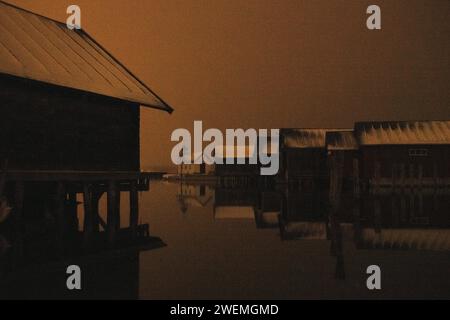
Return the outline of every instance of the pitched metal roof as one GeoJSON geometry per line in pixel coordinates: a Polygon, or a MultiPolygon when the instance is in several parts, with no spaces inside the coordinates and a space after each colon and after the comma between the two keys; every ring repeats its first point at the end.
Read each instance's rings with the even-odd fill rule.
{"type": "Polygon", "coordinates": [[[445,144],[450,144],[450,121],[386,121],[384,122],[360,122],[355,124],[355,134],[360,145],[414,145],[445,144]]]}
{"type": "Polygon", "coordinates": [[[328,150],[358,150],[358,144],[354,134],[353,130],[347,130],[343,131],[339,131],[327,132],[326,137],[326,144],[328,150]]]}
{"type": "Polygon", "coordinates": [[[282,129],[280,133],[285,148],[325,148],[326,144],[326,136],[327,132],[342,131],[347,129],[282,129]]]}
{"type": "Polygon", "coordinates": [[[69,30],[65,24],[50,19],[30,12],[0,1],[0,74],[4,74],[33,80],[119,99],[136,103],[146,106],[172,112],[172,108],[136,77],[83,30],[69,30]]]}

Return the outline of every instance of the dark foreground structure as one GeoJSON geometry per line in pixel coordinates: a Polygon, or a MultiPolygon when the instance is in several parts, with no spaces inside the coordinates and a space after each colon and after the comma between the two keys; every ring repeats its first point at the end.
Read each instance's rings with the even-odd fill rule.
{"type": "Polygon", "coordinates": [[[0,194],[3,204],[10,207],[11,212],[4,224],[4,233],[15,243],[27,246],[26,238],[32,242],[34,231],[43,229],[34,227],[40,224],[49,224],[58,230],[59,240],[82,237],[85,245],[90,248],[92,240],[100,245],[114,246],[117,238],[124,237],[148,239],[148,226],[138,226],[138,192],[148,190],[151,175],[140,171],[140,105],[169,112],[173,110],[151,90],[83,30],[69,30],[66,25],[7,4],[0,1],[0,105],[0,159],[3,166],[0,178],[0,194]],[[129,192],[130,212],[130,228],[120,228],[120,192],[129,192]],[[99,215],[99,200],[103,195],[107,195],[107,218],[105,222],[99,215]],[[84,216],[82,229],[78,224],[77,209],[77,198],[82,198],[84,216]]]}

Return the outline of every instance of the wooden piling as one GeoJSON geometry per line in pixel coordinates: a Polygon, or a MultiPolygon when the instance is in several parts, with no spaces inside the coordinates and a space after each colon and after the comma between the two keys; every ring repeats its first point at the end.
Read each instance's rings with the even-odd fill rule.
{"type": "Polygon", "coordinates": [[[84,183],[83,188],[83,193],[84,215],[84,231],[83,229],[84,242],[85,246],[87,246],[91,243],[93,232],[93,219],[92,214],[93,216],[92,203],[92,185],[88,183],[84,183]]]}
{"type": "Polygon", "coordinates": [[[61,249],[63,249],[63,244],[66,233],[67,227],[66,229],[67,223],[65,213],[65,205],[66,195],[65,186],[63,182],[58,182],[56,188],[54,203],[55,210],[57,223],[58,235],[58,243],[61,249]]]}
{"type": "Polygon", "coordinates": [[[120,226],[120,193],[118,189],[117,181],[111,180],[108,182],[107,203],[107,225],[108,241],[111,246],[115,243],[117,231],[119,230],[120,226]]]}
{"type": "Polygon", "coordinates": [[[79,226],[78,218],[77,205],[77,196],[76,192],[70,191],[68,193],[68,209],[67,216],[68,214],[67,220],[68,228],[71,233],[75,233],[78,232],[79,226]]]}
{"type": "Polygon", "coordinates": [[[137,187],[136,181],[133,181],[129,184],[131,184],[130,193],[130,227],[133,240],[137,238],[137,231],[139,215],[139,203],[137,187]]]}

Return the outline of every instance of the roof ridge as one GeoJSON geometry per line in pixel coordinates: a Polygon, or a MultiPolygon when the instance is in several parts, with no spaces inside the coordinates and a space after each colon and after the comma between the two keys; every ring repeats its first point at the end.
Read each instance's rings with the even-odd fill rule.
{"type": "Polygon", "coordinates": [[[3,4],[7,6],[12,7],[21,11],[23,11],[29,14],[35,15],[45,19],[48,20],[52,21],[58,24],[66,26],[67,25],[66,23],[49,17],[24,8],[18,6],[10,3],[3,0],[0,0],[0,4],[3,4]]]}

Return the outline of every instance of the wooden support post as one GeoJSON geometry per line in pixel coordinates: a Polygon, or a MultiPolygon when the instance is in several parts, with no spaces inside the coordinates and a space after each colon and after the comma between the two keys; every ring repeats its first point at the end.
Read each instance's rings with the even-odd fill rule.
{"type": "Polygon", "coordinates": [[[94,190],[92,196],[92,212],[93,210],[92,216],[93,222],[92,220],[93,228],[93,232],[97,234],[100,230],[99,202],[101,198],[103,193],[102,191],[94,190]]]}
{"type": "Polygon", "coordinates": [[[93,216],[92,203],[92,185],[88,184],[89,183],[84,183],[83,188],[83,192],[84,214],[84,228],[83,232],[84,238],[84,242],[85,246],[87,246],[91,243],[93,231],[93,219],[92,214],[93,216]]]}
{"type": "Polygon", "coordinates": [[[111,179],[108,184],[107,203],[107,225],[108,241],[110,245],[114,245],[116,238],[116,234],[120,227],[120,222],[119,218],[120,210],[120,198],[119,200],[120,193],[118,190],[117,182],[111,179]]]}
{"type": "Polygon", "coordinates": [[[130,196],[130,227],[133,240],[137,239],[137,231],[139,216],[139,203],[137,187],[136,181],[131,181],[130,196]]]}
{"type": "Polygon", "coordinates": [[[68,211],[68,228],[71,233],[75,234],[77,233],[79,229],[79,225],[77,207],[78,206],[77,199],[77,195],[75,192],[71,191],[69,192],[68,193],[68,199],[67,203],[68,211]]]}

